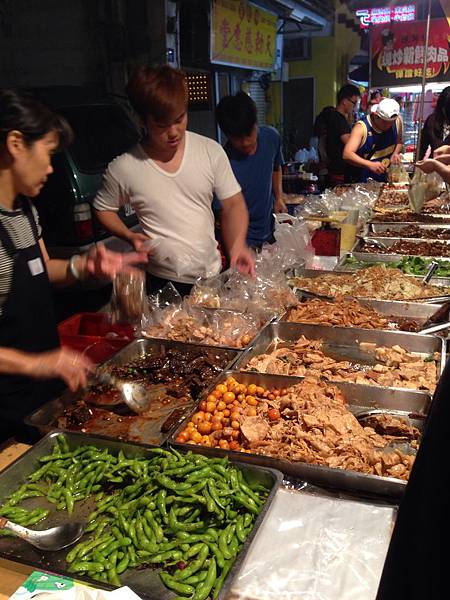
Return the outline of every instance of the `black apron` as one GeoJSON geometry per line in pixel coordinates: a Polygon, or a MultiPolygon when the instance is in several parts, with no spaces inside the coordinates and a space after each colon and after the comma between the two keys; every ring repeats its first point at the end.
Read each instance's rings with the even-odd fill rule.
{"type": "MultiPolygon", "coordinates": [[[[5,303],[0,318],[0,346],[33,353],[47,351],[59,347],[59,342],[50,284],[40,247],[38,231],[30,203],[26,198],[21,203],[22,209],[31,226],[35,242],[32,246],[25,249],[16,248],[7,230],[0,219],[0,240],[4,248],[13,261],[13,270],[10,291],[5,303]]],[[[24,417],[52,397],[58,394],[63,385],[58,380],[40,381],[23,376],[0,374],[0,441],[15,435],[23,436],[27,431],[22,422],[24,417]]]]}

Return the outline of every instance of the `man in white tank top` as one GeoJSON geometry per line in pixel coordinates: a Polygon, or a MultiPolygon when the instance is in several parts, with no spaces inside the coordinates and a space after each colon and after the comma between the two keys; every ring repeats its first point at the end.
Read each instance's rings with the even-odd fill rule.
{"type": "Polygon", "coordinates": [[[187,131],[187,91],[185,75],[180,71],[164,66],[155,68],[141,67],[132,75],[127,90],[130,101],[145,126],[146,134],[141,143],[112,161],[106,170],[102,187],[94,201],[98,218],[104,227],[112,233],[127,240],[138,250],[150,237],[154,250],[147,269],[151,276],[149,282],[150,290],[159,289],[170,280],[183,295],[189,292],[192,285],[198,277],[209,277],[220,273],[221,260],[214,234],[214,218],[212,210],[213,193],[222,203],[221,229],[230,264],[245,273],[254,273],[253,255],[246,244],[248,214],[244,199],[225,152],[216,141],[187,131]],[[144,233],[135,233],[129,230],[118,217],[117,212],[121,206],[129,203],[136,212],[144,233]]]}

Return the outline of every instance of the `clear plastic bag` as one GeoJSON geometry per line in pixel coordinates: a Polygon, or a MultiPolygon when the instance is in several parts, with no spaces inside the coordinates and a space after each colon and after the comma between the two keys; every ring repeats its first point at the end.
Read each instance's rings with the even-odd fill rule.
{"type": "Polygon", "coordinates": [[[396,164],[390,163],[388,170],[388,181],[391,183],[409,183],[410,179],[408,174],[403,164],[396,164]]]}
{"type": "Polygon", "coordinates": [[[240,570],[232,585],[231,596],[234,600],[355,600],[374,600],[388,547],[396,513],[393,507],[329,496],[316,491],[311,494],[307,485],[304,491],[283,489],[279,490],[263,524],[256,536],[240,570]]]}
{"type": "Polygon", "coordinates": [[[146,302],[145,289],[145,272],[138,270],[132,270],[134,271],[118,273],[113,280],[113,289],[111,298],[112,320],[113,323],[127,323],[133,325],[139,324],[145,309],[146,302]]]}
{"type": "Polygon", "coordinates": [[[443,181],[440,175],[433,173],[425,174],[420,168],[416,168],[408,192],[410,206],[412,211],[418,213],[421,211],[425,202],[433,199],[439,196],[443,187],[443,181]]]}

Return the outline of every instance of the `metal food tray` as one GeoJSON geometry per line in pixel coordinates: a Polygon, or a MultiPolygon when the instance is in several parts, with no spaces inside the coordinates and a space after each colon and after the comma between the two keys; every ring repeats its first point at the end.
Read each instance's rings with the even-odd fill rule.
{"type": "MultiPolygon", "coordinates": [[[[404,254],[385,252],[365,252],[362,248],[364,243],[361,239],[353,249],[352,253],[355,258],[359,260],[363,260],[367,262],[392,262],[400,260],[407,256],[418,256],[425,259],[443,259],[450,260],[450,256],[436,256],[432,257],[419,254],[415,255],[411,254],[404,254]]],[[[403,238],[381,238],[373,237],[372,239],[381,241],[388,249],[397,241],[399,241],[403,238]]],[[[450,246],[450,240],[446,242],[447,241],[435,240],[450,246]]],[[[433,244],[433,240],[420,240],[423,241],[429,241],[433,244]]],[[[413,239],[408,238],[408,241],[414,242],[413,239]]]]}
{"type": "MultiPolygon", "coordinates": [[[[438,377],[442,374],[446,360],[446,345],[445,340],[437,336],[405,332],[338,327],[333,327],[309,324],[281,322],[270,325],[261,332],[252,348],[240,355],[233,368],[237,370],[242,370],[252,358],[266,353],[276,341],[289,342],[296,342],[302,335],[311,340],[322,340],[337,359],[354,362],[358,361],[358,343],[363,342],[375,343],[379,346],[391,347],[397,345],[412,353],[432,355],[435,351],[439,353],[439,359],[437,363],[437,371],[438,377]]],[[[391,387],[396,390],[409,388],[391,387]]],[[[380,386],[373,386],[377,389],[381,389],[380,386]]]]}
{"type": "MultiPolygon", "coordinates": [[[[134,416],[128,441],[155,445],[162,445],[169,436],[170,432],[191,408],[196,399],[182,405],[168,406],[152,412],[152,417],[134,416]],[[179,417],[166,433],[161,432],[161,427],[173,411],[180,409],[179,417]]],[[[167,341],[159,339],[136,339],[104,363],[104,366],[124,365],[130,361],[146,354],[158,354],[163,351],[172,348],[183,350],[194,350],[203,349],[211,355],[218,355],[224,358],[224,369],[231,368],[239,353],[237,349],[226,349],[196,344],[189,344],[173,341],[167,341]]],[[[25,418],[25,423],[36,428],[43,434],[47,433],[53,429],[58,428],[58,420],[63,414],[66,408],[84,397],[82,391],[74,393],[67,391],[59,397],[47,402],[25,418]]],[[[100,435],[116,440],[120,435],[108,435],[107,427],[115,428],[123,431],[125,421],[122,417],[122,423],[114,424],[107,422],[99,425],[99,430],[91,433],[95,435],[100,435]]],[[[122,433],[121,437],[125,437],[122,433]]]]}
{"type": "MultiPolygon", "coordinates": [[[[264,327],[278,318],[276,312],[262,311],[263,318],[264,318],[257,332],[250,342],[244,347],[237,347],[214,344],[209,344],[204,341],[196,342],[176,342],[179,343],[183,343],[195,346],[224,349],[234,351],[241,352],[251,347],[253,341],[264,327]]],[[[198,306],[192,306],[191,309],[194,310],[203,311],[211,315],[218,314],[219,316],[222,314],[227,315],[246,315],[242,312],[224,308],[217,308],[198,306]]],[[[175,341],[168,338],[148,336],[143,333],[143,337],[148,340],[156,341],[160,340],[168,342],[175,341]]]]}
{"type": "MultiPolygon", "coordinates": [[[[373,309],[382,315],[395,318],[405,318],[414,320],[420,325],[424,325],[438,310],[444,306],[443,304],[429,304],[417,302],[392,301],[384,300],[376,300],[360,298],[357,301],[364,306],[373,309]]],[[[300,324],[305,322],[288,321],[289,312],[293,309],[290,309],[281,317],[280,322],[298,323],[300,324]]],[[[353,327],[351,324],[347,327],[353,327]]]]}
{"type": "MultiPolygon", "coordinates": [[[[232,582],[238,572],[256,534],[263,522],[276,493],[282,482],[282,474],[270,467],[252,465],[242,461],[242,455],[231,457],[232,464],[242,471],[248,483],[262,483],[272,488],[261,512],[256,519],[255,524],[226,579],[218,598],[225,600],[232,582]]],[[[58,574],[74,577],[66,568],[65,557],[70,549],[66,549],[55,552],[42,552],[19,538],[5,537],[0,539],[0,557],[41,569],[46,569],[58,574]]],[[[8,495],[26,481],[27,477],[39,467],[39,458],[51,453],[59,431],[54,431],[46,436],[0,473],[0,502],[4,502],[8,495]]],[[[122,585],[127,585],[144,600],[173,600],[177,595],[164,587],[160,580],[157,569],[129,569],[121,575],[122,585]]],[[[74,449],[83,445],[93,445],[101,449],[107,448],[115,453],[121,450],[129,457],[154,457],[149,448],[144,446],[114,441],[101,437],[84,435],[73,432],[65,433],[70,448],[74,449]]],[[[23,506],[29,508],[51,508],[50,516],[35,528],[42,529],[71,521],[86,521],[88,515],[94,508],[94,501],[75,502],[74,513],[70,517],[66,511],[56,511],[55,506],[42,497],[25,500],[23,506]]],[[[76,579],[87,581],[100,588],[113,589],[111,585],[99,583],[77,574],[76,579]]],[[[208,452],[209,456],[222,456],[221,452],[208,452]]]]}
{"type": "MultiPolygon", "coordinates": [[[[385,477],[302,462],[296,462],[253,453],[242,453],[205,447],[198,445],[176,442],[177,433],[182,431],[192,415],[189,415],[169,440],[170,444],[205,454],[215,455],[216,450],[224,455],[236,456],[241,460],[263,466],[275,468],[288,475],[313,484],[352,492],[358,495],[375,495],[399,501],[404,492],[406,482],[395,478],[385,477]]],[[[406,418],[411,413],[427,415],[429,410],[430,398],[428,394],[422,392],[375,387],[343,382],[332,383],[343,392],[352,413],[358,413],[361,409],[378,408],[403,412],[406,418]]],[[[223,374],[223,382],[230,376],[247,385],[251,383],[269,388],[275,387],[286,388],[301,382],[304,378],[232,371],[223,374]]],[[[422,430],[424,420],[411,418],[411,423],[422,430]]]]}
{"type": "MultiPolygon", "coordinates": [[[[355,269],[348,268],[346,269],[342,268],[342,263],[349,257],[353,257],[361,261],[368,263],[366,269],[373,265],[369,263],[384,262],[392,262],[402,259],[409,255],[382,255],[367,253],[361,254],[364,258],[358,258],[353,251],[346,254],[339,262],[335,270],[324,270],[304,269],[300,274],[299,272],[298,277],[304,277],[313,279],[327,274],[336,276],[343,275],[343,276],[355,271],[355,269]],[[385,257],[385,260],[370,260],[370,256],[380,256],[385,257]]],[[[444,288],[450,287],[450,278],[433,277],[429,283],[431,285],[444,288]]],[[[432,260],[437,257],[420,257],[428,260],[432,260]]],[[[414,275],[404,274],[413,277],[423,279],[423,277],[414,275]]],[[[366,297],[356,297],[359,299],[366,299],[366,297]]],[[[447,291],[443,288],[443,294],[447,291]]],[[[406,302],[402,300],[403,301],[392,301],[395,302],[406,302]]]]}
{"type": "MultiPolygon", "coordinates": [[[[411,256],[412,255],[391,255],[367,253],[359,253],[364,256],[362,259],[357,257],[354,252],[350,252],[341,257],[341,258],[335,269],[334,273],[348,273],[355,272],[363,268],[367,268],[378,262],[381,263],[383,262],[388,263],[402,260],[411,256]],[[367,266],[362,266],[346,265],[345,263],[348,258],[353,258],[353,257],[359,261],[367,263],[367,266]],[[383,259],[375,260],[370,260],[371,256],[383,257],[383,259]]],[[[450,287],[450,277],[443,277],[435,276],[430,279],[429,284],[438,287],[450,287]]],[[[421,259],[430,261],[437,260],[437,261],[444,260],[450,262],[450,258],[429,257],[421,256],[421,259]]],[[[417,275],[409,273],[402,273],[406,276],[422,280],[425,275],[417,275]]]]}
{"type": "Polygon", "coordinates": [[[398,222],[384,223],[372,222],[368,224],[370,231],[377,235],[382,236],[384,232],[388,230],[393,231],[399,231],[404,228],[412,225],[416,226],[420,229],[428,230],[431,229],[450,229],[450,222],[444,222],[442,225],[437,223],[408,222],[398,222]]]}

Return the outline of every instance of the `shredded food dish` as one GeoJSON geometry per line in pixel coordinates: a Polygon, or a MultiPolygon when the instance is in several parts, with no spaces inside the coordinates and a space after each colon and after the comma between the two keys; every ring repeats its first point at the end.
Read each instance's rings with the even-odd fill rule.
{"type": "MultiPolygon", "coordinates": [[[[291,345],[276,348],[272,351],[251,358],[242,370],[263,373],[296,376],[313,376],[335,381],[345,381],[361,384],[422,390],[432,393],[437,385],[437,365],[438,355],[424,357],[407,351],[398,345],[391,347],[377,347],[375,343],[359,342],[359,350],[374,359],[368,362],[362,354],[360,363],[357,355],[355,360],[339,360],[326,354],[330,352],[329,348],[324,349],[322,340],[310,340],[302,335],[298,341],[291,345]]],[[[335,354],[339,351],[337,346],[335,354]]]]}
{"type": "Polygon", "coordinates": [[[415,300],[441,296],[449,292],[448,288],[440,287],[424,284],[419,280],[404,274],[399,269],[389,268],[379,265],[363,269],[361,269],[354,273],[347,273],[325,274],[314,278],[304,277],[297,277],[290,280],[292,286],[322,295],[335,297],[339,295],[366,298],[375,298],[381,300],[415,300]]]}
{"type": "MultiPolygon", "coordinates": [[[[241,423],[241,431],[247,441],[246,446],[251,452],[286,459],[293,462],[298,461],[382,476],[394,477],[403,480],[407,480],[414,461],[414,453],[407,454],[396,448],[387,448],[396,436],[382,435],[378,434],[373,427],[361,425],[348,408],[343,394],[337,387],[313,378],[307,378],[302,382],[289,388],[284,395],[259,403],[256,417],[244,417],[241,423]],[[278,410],[279,418],[275,421],[268,418],[268,412],[278,410]]],[[[402,435],[411,440],[417,440],[420,434],[416,428],[407,428],[406,424],[402,424],[402,435]]]]}

